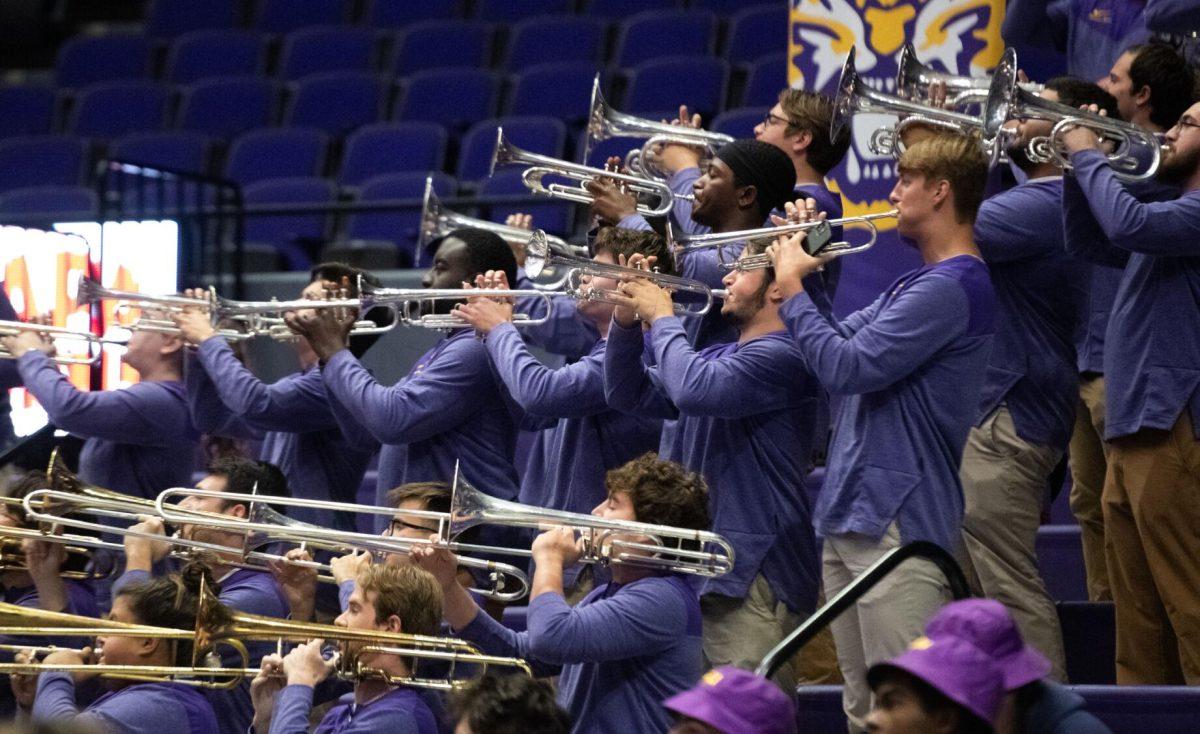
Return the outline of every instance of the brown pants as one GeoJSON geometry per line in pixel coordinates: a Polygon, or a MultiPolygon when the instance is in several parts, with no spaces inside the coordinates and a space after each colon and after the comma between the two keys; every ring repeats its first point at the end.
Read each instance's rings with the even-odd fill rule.
{"type": "Polygon", "coordinates": [[[1200,554],[1200,443],[1194,436],[1192,422],[1186,410],[1171,430],[1145,430],[1110,442],[1109,471],[1103,497],[1107,562],[1116,610],[1116,672],[1118,684],[1200,684],[1200,554]]]}
{"type": "Polygon", "coordinates": [[[1072,478],[1072,485],[1069,497],[1071,510],[1080,524],[1089,601],[1107,601],[1112,599],[1105,552],[1105,532],[1103,508],[1101,498],[1106,476],[1108,446],[1103,440],[1105,424],[1105,383],[1102,375],[1081,379],[1076,421],[1069,449],[1069,459],[1072,478]]]}

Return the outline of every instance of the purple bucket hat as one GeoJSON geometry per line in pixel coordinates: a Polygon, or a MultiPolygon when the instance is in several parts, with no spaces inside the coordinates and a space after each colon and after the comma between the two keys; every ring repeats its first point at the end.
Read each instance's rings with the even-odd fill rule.
{"type": "Polygon", "coordinates": [[[750,672],[730,666],[725,666],[708,671],[695,687],[667,699],[663,704],[667,709],[702,722],[727,734],[796,734],[797,728],[795,707],[792,699],[773,683],[750,672]]]}
{"type": "Polygon", "coordinates": [[[1052,667],[1048,659],[1025,643],[1012,617],[1001,603],[991,599],[969,599],[951,603],[942,608],[926,625],[926,635],[936,640],[951,637],[965,640],[979,649],[994,662],[1003,675],[1005,689],[1011,691],[1047,676],[1052,667]]]}
{"type": "Polygon", "coordinates": [[[882,675],[890,669],[904,671],[927,683],[940,693],[990,724],[1005,695],[1002,676],[997,666],[980,649],[965,641],[951,637],[934,640],[927,637],[920,637],[912,643],[907,651],[892,660],[875,664],[867,671],[867,680],[873,690],[878,684],[882,675]]]}

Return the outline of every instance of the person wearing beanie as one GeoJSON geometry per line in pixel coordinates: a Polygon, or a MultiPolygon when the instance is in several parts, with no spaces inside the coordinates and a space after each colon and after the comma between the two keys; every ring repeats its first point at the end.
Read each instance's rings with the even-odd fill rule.
{"type": "Polygon", "coordinates": [[[985,654],[1000,671],[1006,693],[994,721],[996,734],[1111,734],[1110,729],[1084,709],[1084,699],[1064,686],[1046,679],[1052,668],[1050,661],[1023,640],[1019,628],[1003,604],[992,599],[968,599],[947,604],[926,625],[926,636],[936,641],[961,640],[969,643],[985,654]]]}
{"type": "MultiPolygon", "coordinates": [[[[453,482],[457,465],[467,482],[496,497],[507,500],[516,499],[518,481],[513,462],[517,429],[507,396],[492,370],[485,347],[469,327],[453,328],[419,359],[406,377],[393,386],[382,386],[347,348],[347,335],[356,314],[336,314],[333,309],[297,311],[287,316],[288,325],[305,338],[319,359],[322,377],[343,432],[360,435],[363,443],[373,439],[382,443],[375,505],[386,505],[387,492],[395,486],[420,481],[453,482]]],[[[485,230],[468,228],[453,231],[438,242],[432,264],[421,281],[425,288],[457,289],[489,271],[502,271],[511,283],[516,279],[516,263],[510,247],[497,235],[485,230]]],[[[432,313],[447,314],[456,303],[438,301],[427,307],[432,313]]]]}
{"type": "Polygon", "coordinates": [[[696,686],[664,701],[663,706],[676,714],[677,718],[668,734],[796,734],[797,728],[795,705],[792,699],[771,682],[746,670],[730,666],[725,666],[708,671],[696,686]]]}
{"type": "MultiPolygon", "coordinates": [[[[978,406],[994,332],[995,295],[987,267],[974,243],[973,224],[983,194],[988,162],[975,139],[943,133],[909,146],[899,161],[899,180],[889,198],[898,211],[898,232],[918,247],[925,265],[901,276],[872,304],[838,321],[803,279],[823,263],[803,250],[804,232],[779,238],[768,250],[786,300],[779,311],[810,370],[830,394],[841,395],[823,488],[814,511],[814,525],[823,542],[823,581],[826,598],[834,597],[865,569],[895,547],[919,540],[933,542],[953,554],[961,537],[964,507],[959,468],[964,446],[978,406]]],[[[833,622],[832,629],[844,681],[844,706],[853,731],[865,731],[870,695],[862,681],[869,665],[901,652],[946,599],[946,578],[931,561],[911,559],[833,622]]],[[[798,202],[799,221],[815,215],[815,202],[798,202]]]]}
{"type": "Polygon", "coordinates": [[[993,722],[1004,695],[1002,674],[991,659],[968,642],[954,638],[936,639],[918,636],[904,653],[890,660],[872,665],[865,677],[876,699],[865,722],[868,734],[988,734],[994,731],[993,722]]]}

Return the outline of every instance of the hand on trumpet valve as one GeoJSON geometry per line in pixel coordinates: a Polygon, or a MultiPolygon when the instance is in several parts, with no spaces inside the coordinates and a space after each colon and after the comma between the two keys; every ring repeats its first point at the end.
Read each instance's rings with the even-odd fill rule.
{"type": "MultiPolygon", "coordinates": [[[[649,163],[649,169],[670,175],[682,170],[697,167],[705,151],[704,145],[686,145],[682,143],[673,142],[654,146],[649,150],[649,161],[643,161],[643,168],[649,163]]],[[[678,118],[661,121],[684,129],[697,130],[702,129],[701,117],[698,113],[690,114],[687,105],[680,105],[678,118]]]]}
{"type": "Polygon", "coordinates": [[[317,587],[319,575],[317,569],[307,565],[299,565],[313,560],[307,550],[301,547],[288,550],[281,560],[272,560],[268,562],[268,568],[284,593],[289,605],[291,619],[301,621],[310,621],[314,616],[317,587]]]}
{"type": "Polygon", "coordinates": [[[347,347],[349,331],[353,328],[357,316],[355,312],[349,309],[323,308],[325,309],[306,309],[282,314],[288,328],[305,339],[321,361],[325,362],[338,352],[347,347]]]}
{"type": "MultiPolygon", "coordinates": [[[[608,178],[596,177],[584,183],[583,186],[592,197],[591,214],[602,224],[614,226],[626,217],[637,213],[637,198],[625,189],[624,184],[608,178]]],[[[619,173],[620,159],[613,157],[608,159],[604,169],[619,173]]]]}
{"type": "MultiPolygon", "coordinates": [[[[458,304],[455,308],[455,314],[460,318],[475,328],[477,334],[486,335],[501,324],[513,321],[513,304],[505,300],[483,297],[469,297],[467,302],[458,304]]],[[[477,279],[477,287],[483,289],[501,288],[497,285],[488,285],[484,275],[479,275],[477,279]]],[[[500,282],[506,282],[502,272],[500,282]]],[[[464,289],[470,289],[464,282],[464,289]]]]}
{"type": "MultiPolygon", "coordinates": [[[[15,359],[30,351],[41,351],[49,357],[54,357],[57,353],[53,339],[47,333],[30,330],[22,330],[19,334],[12,336],[6,336],[0,337],[0,346],[15,359]]],[[[49,325],[51,319],[47,314],[32,319],[27,323],[49,325]]]]}
{"type": "MultiPolygon", "coordinates": [[[[528,231],[532,231],[533,227],[532,215],[525,213],[512,213],[506,218],[505,225],[511,227],[528,231]]],[[[508,243],[513,253],[519,268],[523,268],[527,257],[526,247],[528,241],[518,238],[508,240],[508,243]]]]}
{"type": "Polygon", "coordinates": [[[618,293],[613,295],[614,300],[620,301],[622,306],[632,309],[639,320],[652,324],[660,318],[674,316],[674,305],[670,292],[645,279],[629,279],[618,285],[618,293]]]}
{"type": "Polygon", "coordinates": [[[331,572],[337,584],[355,580],[361,572],[373,564],[373,556],[367,551],[354,550],[354,552],[332,559],[330,563],[331,572]]]}
{"type": "Polygon", "coordinates": [[[534,539],[531,550],[536,564],[540,566],[564,568],[573,565],[582,557],[585,543],[583,538],[577,537],[574,528],[560,526],[551,528],[540,534],[534,539]]]}
{"type": "MultiPolygon", "coordinates": [[[[1103,141],[1094,130],[1084,125],[1072,125],[1061,137],[1061,143],[1065,148],[1068,155],[1072,154],[1081,150],[1102,150],[1103,141]]],[[[1106,111],[1102,110],[1095,103],[1079,107],[1085,112],[1106,116],[1106,111]]]]}
{"type": "MultiPolygon", "coordinates": [[[[207,339],[213,337],[216,333],[211,321],[210,315],[198,307],[187,306],[169,316],[179,330],[181,338],[189,345],[198,346],[207,339]]],[[[184,296],[190,298],[208,298],[210,293],[201,289],[185,289],[184,296]]]]}
{"type": "Polygon", "coordinates": [[[440,544],[441,539],[437,533],[429,535],[430,544],[417,545],[412,548],[409,557],[414,564],[432,575],[443,589],[448,589],[457,584],[458,566],[458,560],[455,554],[440,544]]]}

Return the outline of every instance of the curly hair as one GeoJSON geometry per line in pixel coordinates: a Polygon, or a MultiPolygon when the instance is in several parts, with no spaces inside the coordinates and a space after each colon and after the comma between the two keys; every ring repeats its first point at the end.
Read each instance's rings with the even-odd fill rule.
{"type": "Polygon", "coordinates": [[[708,501],[708,488],[703,478],[698,474],[687,470],[678,463],[660,459],[656,453],[649,452],[607,473],[606,482],[609,496],[621,491],[629,496],[639,522],[706,531],[710,524],[708,501]]]}
{"type": "MultiPolygon", "coordinates": [[[[196,628],[198,616],[204,621],[203,627],[209,631],[219,631],[229,626],[231,618],[227,609],[215,600],[219,588],[206,564],[194,561],[185,565],[179,573],[152,579],[124,587],[117,593],[116,598],[125,598],[136,621],[141,624],[174,629],[189,630],[196,628]],[[210,601],[200,610],[202,585],[211,592],[210,601]]],[[[173,665],[191,666],[195,641],[177,639],[174,643],[173,665]]]]}

